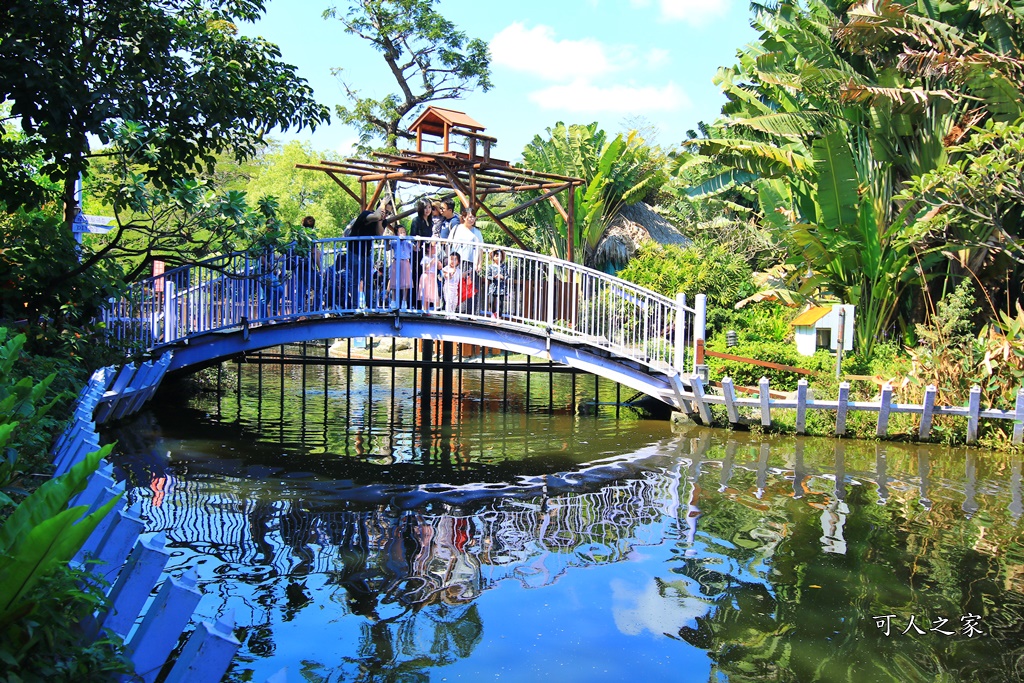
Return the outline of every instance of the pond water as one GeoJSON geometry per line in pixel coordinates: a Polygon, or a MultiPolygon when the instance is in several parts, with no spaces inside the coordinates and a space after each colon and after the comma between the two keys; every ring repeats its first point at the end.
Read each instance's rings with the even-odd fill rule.
{"type": "MultiPolygon", "coordinates": [[[[233,610],[240,650],[229,673],[230,680],[261,682],[284,667],[289,681],[626,681],[1017,681],[1024,677],[1024,566],[1020,455],[901,444],[767,437],[668,424],[604,406],[589,416],[573,413],[571,392],[594,399],[593,379],[533,374],[528,409],[524,374],[466,372],[457,382],[451,422],[424,418],[415,408],[417,380],[411,369],[275,366],[225,366],[223,391],[184,398],[164,394],[151,411],[107,434],[119,440],[132,498],[141,503],[149,532],[166,532],[172,552],[169,575],[196,568],[204,594],[196,614],[206,621],[233,610]]],[[[610,402],[616,391],[601,384],[597,398],[610,402]]]]}

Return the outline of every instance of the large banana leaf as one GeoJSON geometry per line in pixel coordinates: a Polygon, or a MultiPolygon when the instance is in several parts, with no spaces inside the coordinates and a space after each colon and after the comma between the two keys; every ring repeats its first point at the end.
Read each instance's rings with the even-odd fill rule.
{"type": "Polygon", "coordinates": [[[757,174],[733,169],[717,175],[705,181],[699,185],[685,189],[685,193],[691,198],[697,198],[716,195],[729,189],[737,184],[749,182],[758,179],[757,174]]]}
{"type": "Polygon", "coordinates": [[[792,173],[801,174],[807,173],[812,169],[813,161],[800,152],[779,147],[769,143],[752,140],[725,138],[713,138],[693,141],[703,150],[719,159],[723,163],[748,172],[770,177],[776,177],[792,173]]]}
{"type": "Polygon", "coordinates": [[[23,612],[18,608],[35,583],[61,563],[66,563],[75,555],[104,516],[113,508],[119,497],[114,497],[105,505],[83,518],[88,506],[79,506],[68,509],[38,524],[25,537],[14,556],[4,556],[0,561],[0,629],[23,612]]]}
{"type": "Polygon", "coordinates": [[[86,479],[95,471],[101,458],[108,454],[113,446],[109,446],[88,455],[65,474],[47,482],[20,503],[0,528],[0,627],[5,626],[24,612],[23,601],[35,582],[59,565],[72,559],[101,520],[115,504],[117,497],[91,514],[82,517],[88,508],[84,506],[66,509],[71,498],[84,488],[86,479]]]}
{"type": "Polygon", "coordinates": [[[818,180],[818,204],[820,208],[820,221],[824,227],[836,230],[843,225],[851,225],[857,223],[859,201],[858,180],[852,153],[843,134],[836,132],[814,141],[812,149],[818,180]]]}
{"type": "Polygon", "coordinates": [[[22,502],[8,517],[0,529],[0,557],[15,553],[35,526],[52,517],[67,506],[70,500],[84,488],[86,480],[96,470],[101,459],[108,456],[114,446],[108,445],[95,452],[89,454],[62,476],[47,481],[22,502]]]}

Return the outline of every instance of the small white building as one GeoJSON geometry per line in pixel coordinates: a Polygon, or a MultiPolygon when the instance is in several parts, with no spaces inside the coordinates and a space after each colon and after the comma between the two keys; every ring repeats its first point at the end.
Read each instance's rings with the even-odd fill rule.
{"type": "Polygon", "coordinates": [[[839,339],[843,340],[843,351],[853,350],[853,331],[855,306],[847,304],[836,304],[831,306],[812,307],[801,313],[790,323],[794,329],[797,351],[802,355],[810,356],[820,349],[836,351],[839,339]],[[839,310],[845,311],[845,322],[840,335],[839,323],[839,310]]]}

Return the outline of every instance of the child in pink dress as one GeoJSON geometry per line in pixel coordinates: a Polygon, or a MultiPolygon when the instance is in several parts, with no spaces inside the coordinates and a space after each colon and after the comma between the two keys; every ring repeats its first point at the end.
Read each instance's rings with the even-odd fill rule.
{"type": "Polygon", "coordinates": [[[424,254],[421,260],[421,274],[418,285],[423,309],[428,311],[436,308],[439,304],[438,277],[439,262],[436,256],[436,243],[426,243],[424,250],[424,254]]]}

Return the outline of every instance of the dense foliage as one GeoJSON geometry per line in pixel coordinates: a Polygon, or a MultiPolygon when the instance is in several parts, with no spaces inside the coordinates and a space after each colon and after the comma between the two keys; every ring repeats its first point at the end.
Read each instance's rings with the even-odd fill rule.
{"type": "Polygon", "coordinates": [[[688,247],[682,247],[674,245],[662,246],[647,243],[636,253],[626,268],[618,273],[619,277],[667,296],[674,298],[677,293],[686,293],[692,301],[696,294],[702,293],[707,296],[709,307],[729,308],[742,298],[752,293],[751,269],[745,260],[722,245],[709,242],[701,242],[688,247]]]}
{"type": "MultiPolygon", "coordinates": [[[[962,244],[990,243],[983,228],[974,225],[971,237],[940,232],[926,218],[945,212],[934,186],[900,196],[904,183],[924,174],[941,173],[966,152],[956,145],[970,138],[974,127],[987,120],[1012,121],[1020,115],[1022,13],[1015,6],[996,3],[926,3],[913,7],[885,1],[838,7],[825,2],[758,6],[753,23],[762,32],[760,40],[739,52],[737,65],[720,70],[716,79],[729,99],[721,119],[689,144],[703,155],[698,163],[685,156],[680,168],[691,174],[696,163],[702,170],[688,196],[722,197],[734,192],[732,208],[753,203],[763,224],[771,226],[786,244],[793,277],[775,292],[791,302],[833,297],[858,306],[856,329],[858,350],[869,355],[875,342],[896,329],[912,333],[913,323],[928,314],[922,303],[948,277],[958,278],[968,265],[947,256],[962,244]]],[[[1018,269],[1007,278],[986,280],[986,288],[1003,292],[1011,299],[1022,296],[1018,269]]],[[[997,274],[997,259],[1007,260],[1005,247],[974,253],[997,274]]],[[[1001,235],[1017,240],[1016,228],[1009,226],[1001,235]]]]}
{"type": "MultiPolygon", "coordinates": [[[[574,260],[592,265],[594,251],[620,207],[654,197],[667,180],[667,160],[658,148],[649,146],[636,130],[609,140],[606,132],[595,123],[566,125],[560,122],[547,130],[547,138],[537,134],[523,151],[523,164],[528,168],[558,175],[581,178],[586,185],[576,187],[573,198],[575,219],[574,246],[574,260]]],[[[562,205],[551,200],[530,206],[512,223],[519,228],[534,249],[568,259],[568,231],[562,205]]],[[[524,193],[523,201],[543,193],[524,193]]]]}

